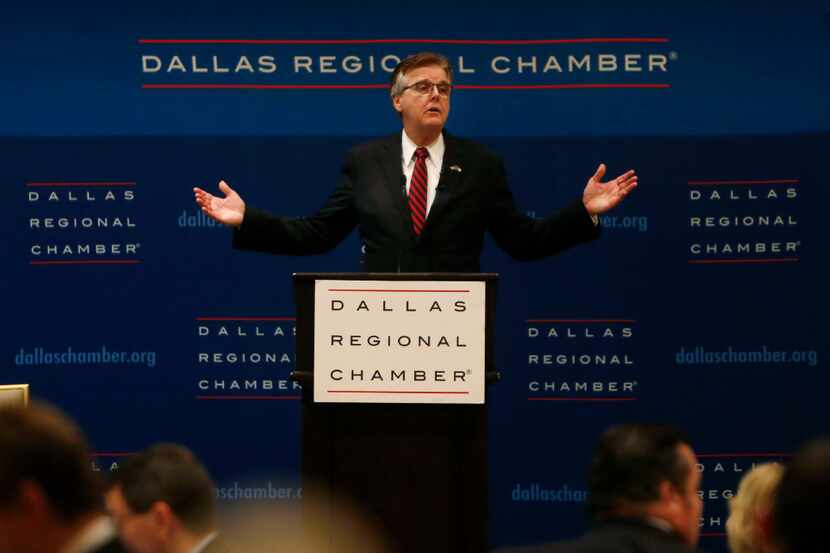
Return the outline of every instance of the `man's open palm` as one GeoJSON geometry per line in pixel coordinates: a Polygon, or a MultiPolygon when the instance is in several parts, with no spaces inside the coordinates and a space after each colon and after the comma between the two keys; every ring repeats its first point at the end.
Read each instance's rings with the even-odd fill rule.
{"type": "Polygon", "coordinates": [[[637,186],[637,177],[634,170],[630,170],[608,182],[601,182],[606,170],[605,164],[600,164],[596,172],[588,181],[583,193],[583,202],[590,215],[602,214],[616,207],[629,192],[637,186]]]}
{"type": "Polygon", "coordinates": [[[237,227],[242,223],[245,212],[245,203],[239,195],[224,181],[219,181],[219,189],[225,196],[224,198],[213,195],[197,187],[193,189],[196,201],[204,213],[216,221],[225,225],[237,227]]]}

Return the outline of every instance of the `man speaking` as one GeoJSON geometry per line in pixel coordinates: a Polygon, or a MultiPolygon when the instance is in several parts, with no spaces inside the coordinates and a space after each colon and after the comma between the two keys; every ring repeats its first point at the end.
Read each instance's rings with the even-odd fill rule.
{"type": "Polygon", "coordinates": [[[610,181],[601,183],[606,167],[601,163],[586,185],[581,199],[546,219],[533,219],[518,211],[507,183],[503,161],[476,143],[452,136],[443,129],[449,114],[453,72],[445,56],[427,52],[409,56],[398,65],[391,76],[391,100],[403,123],[403,132],[352,148],[343,164],[335,190],[318,212],[308,217],[277,217],[251,207],[223,180],[218,185],[224,197],[215,196],[199,188],[194,188],[196,202],[206,214],[218,222],[234,227],[234,247],[278,254],[309,255],[330,251],[358,227],[365,254],[365,270],[372,272],[478,272],[485,231],[490,233],[498,245],[517,260],[538,260],[599,236],[597,216],[615,207],[638,183],[633,169],[610,181]]]}

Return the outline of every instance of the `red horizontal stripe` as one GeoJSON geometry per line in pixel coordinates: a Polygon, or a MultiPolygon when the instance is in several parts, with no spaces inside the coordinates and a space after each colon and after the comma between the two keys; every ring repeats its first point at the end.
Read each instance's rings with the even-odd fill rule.
{"type": "Polygon", "coordinates": [[[370,390],[327,390],[327,392],[332,394],[341,393],[372,394],[419,394],[442,395],[469,395],[469,392],[447,391],[414,391],[370,390]]]}
{"type": "Polygon", "coordinates": [[[453,89],[484,90],[524,90],[569,89],[666,89],[671,88],[671,84],[631,84],[611,83],[605,84],[597,83],[593,84],[585,83],[580,84],[554,84],[532,85],[454,85],[453,89]]]}
{"type": "Polygon", "coordinates": [[[53,260],[49,261],[30,261],[30,265],[105,265],[128,264],[138,264],[142,262],[139,260],[53,260]]]}
{"type": "Polygon", "coordinates": [[[635,320],[625,319],[528,319],[527,323],[582,323],[586,324],[597,323],[635,323],[635,320]]]}
{"type": "Polygon", "coordinates": [[[619,398],[607,397],[541,397],[537,396],[535,397],[528,397],[528,401],[580,401],[603,402],[626,401],[634,401],[638,398],[632,397],[623,397],[619,398]]]}
{"type": "Polygon", "coordinates": [[[739,453],[719,453],[697,454],[697,458],[723,458],[732,457],[736,458],[749,457],[763,458],[770,457],[789,457],[793,454],[787,453],[760,453],[743,452],[739,453]]]}
{"type": "Polygon", "coordinates": [[[753,264],[776,263],[783,263],[796,262],[800,261],[800,258],[770,258],[768,259],[713,259],[691,260],[688,261],[689,264],[753,264]]]}
{"type": "Polygon", "coordinates": [[[635,37],[598,37],[594,38],[547,39],[423,39],[412,38],[376,39],[143,39],[139,39],[139,44],[245,44],[254,45],[258,44],[267,45],[309,45],[313,44],[328,45],[343,44],[347,45],[364,44],[447,44],[470,45],[541,45],[564,44],[589,44],[630,43],[634,44],[653,43],[669,43],[669,38],[635,37]]]}
{"type": "Polygon", "coordinates": [[[797,179],[759,179],[755,180],[688,180],[688,184],[694,186],[723,185],[758,185],[781,184],[797,184],[801,181],[797,179]]]}
{"type": "Polygon", "coordinates": [[[147,89],[297,89],[301,90],[310,89],[389,89],[389,84],[370,84],[348,85],[342,84],[320,85],[285,85],[273,84],[269,85],[263,84],[142,84],[142,88],[147,89]]]}
{"type": "Polygon", "coordinates": [[[134,186],[137,182],[129,181],[97,181],[93,182],[79,181],[75,182],[62,181],[58,182],[30,182],[26,183],[26,186],[33,187],[70,187],[77,186],[81,187],[112,186],[134,186]]]}
{"type": "Polygon", "coordinates": [[[202,317],[198,316],[194,318],[198,321],[293,321],[297,319],[294,317],[202,317]]]}
{"type": "Polygon", "coordinates": [[[229,396],[218,395],[220,396],[196,396],[196,399],[201,400],[272,400],[276,401],[287,400],[297,400],[301,399],[301,396],[229,396]]]}
{"type": "Polygon", "coordinates": [[[425,289],[328,289],[328,291],[345,292],[396,292],[419,293],[469,293],[471,290],[459,289],[435,289],[431,290],[425,289]]]}
{"type": "MultiPolygon", "coordinates": [[[[147,89],[223,90],[306,90],[347,89],[389,89],[389,84],[357,84],[353,85],[343,84],[207,84],[188,84],[161,83],[157,84],[142,84],[140,88],[147,89]]],[[[507,85],[454,85],[454,90],[535,90],[578,89],[669,89],[672,85],[663,83],[657,84],[631,84],[611,83],[605,84],[599,83],[593,84],[584,83],[578,84],[507,85]]]]}

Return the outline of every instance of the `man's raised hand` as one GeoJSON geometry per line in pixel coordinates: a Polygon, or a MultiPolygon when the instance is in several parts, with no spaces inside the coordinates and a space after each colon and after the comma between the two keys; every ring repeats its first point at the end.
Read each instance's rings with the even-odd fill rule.
{"type": "Polygon", "coordinates": [[[224,198],[213,195],[197,187],[193,188],[196,202],[205,214],[220,223],[230,226],[236,227],[240,226],[243,220],[245,212],[245,203],[239,195],[223,180],[219,182],[219,189],[225,196],[224,198]]]}
{"type": "Polygon", "coordinates": [[[594,174],[588,181],[583,193],[583,202],[589,214],[594,215],[602,214],[616,207],[629,192],[637,186],[637,177],[634,170],[630,170],[608,182],[600,182],[606,171],[605,165],[601,163],[594,174]]]}

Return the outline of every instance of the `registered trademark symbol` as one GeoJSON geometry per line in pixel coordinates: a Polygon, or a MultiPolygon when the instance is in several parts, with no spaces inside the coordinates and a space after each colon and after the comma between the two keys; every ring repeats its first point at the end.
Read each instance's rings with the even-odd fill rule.
{"type": "Polygon", "coordinates": [[[669,56],[670,60],[675,61],[680,57],[676,51],[671,51],[669,54],[669,56]]]}
{"type": "Polygon", "coordinates": [[[466,373],[467,375],[471,375],[472,374],[472,370],[471,369],[467,369],[466,373]]]}

